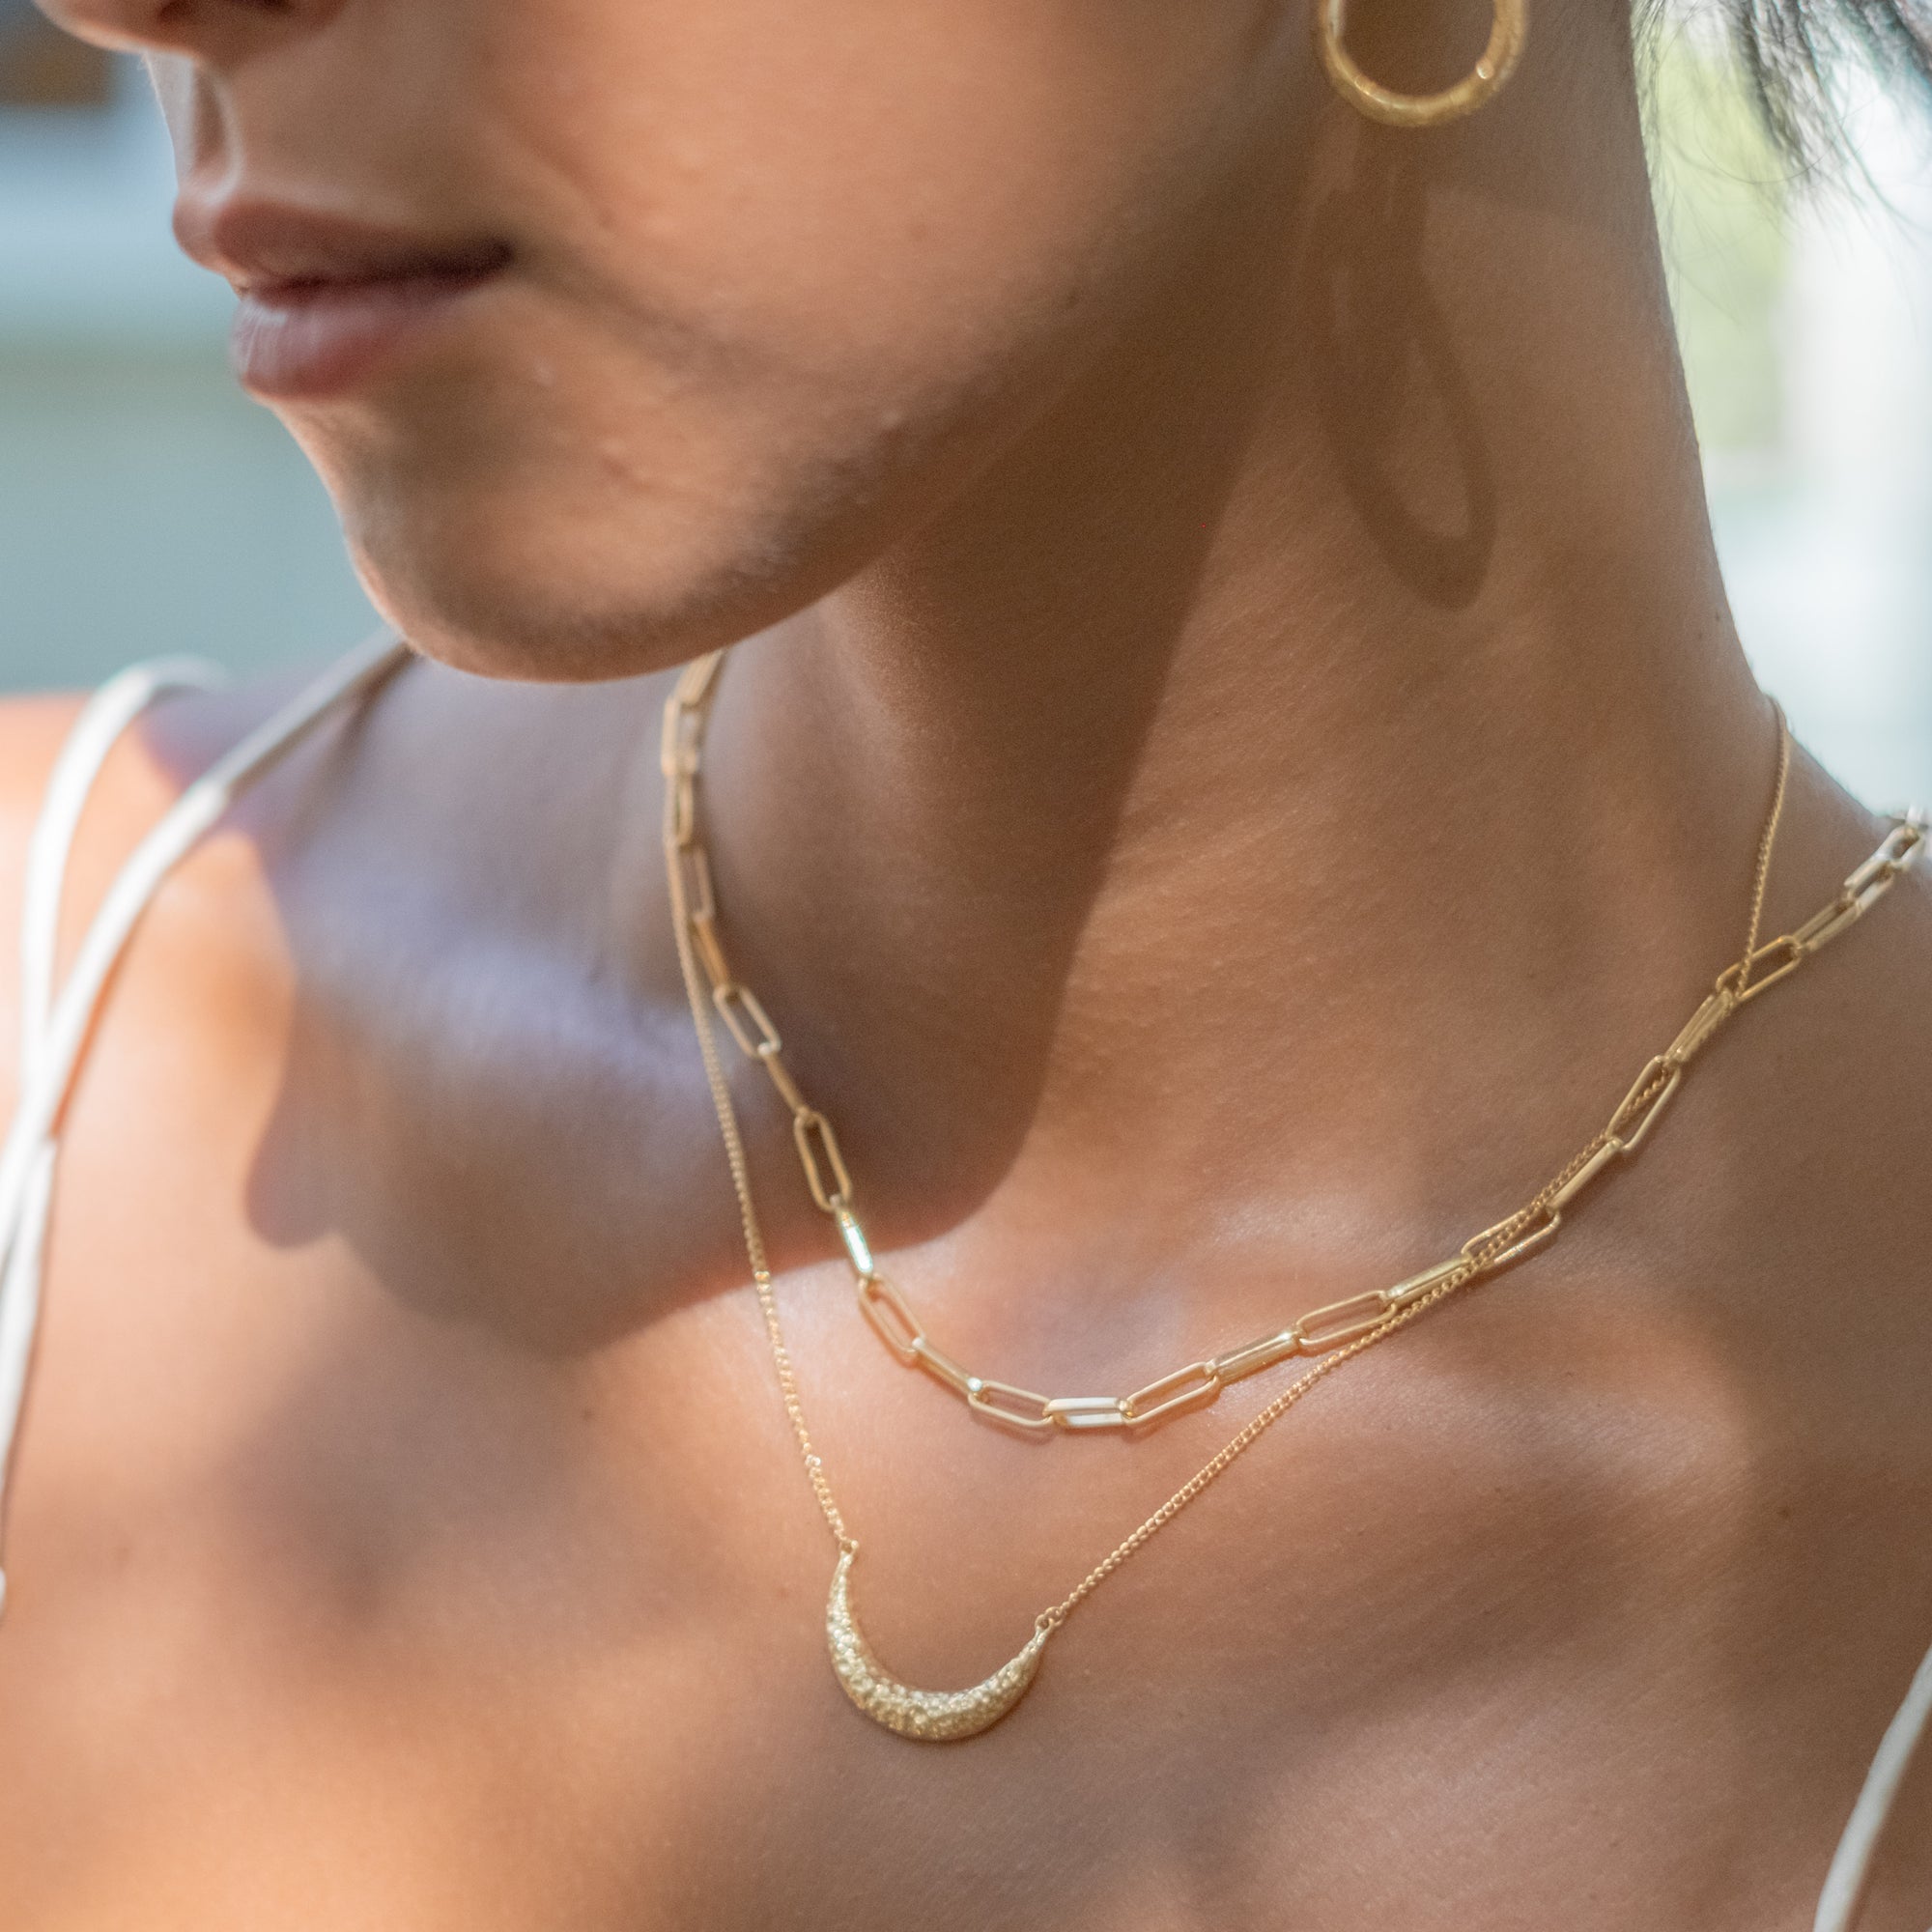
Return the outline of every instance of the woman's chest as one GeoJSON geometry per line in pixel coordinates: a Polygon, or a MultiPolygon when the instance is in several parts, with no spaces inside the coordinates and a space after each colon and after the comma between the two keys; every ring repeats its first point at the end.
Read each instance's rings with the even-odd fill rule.
{"type": "MultiPolygon", "coordinates": [[[[633,1617],[561,1642],[551,1606],[516,1645],[506,1602],[528,1581],[480,1574],[414,1611],[346,1628],[339,1608],[274,1603],[226,1577],[195,1593],[151,1573],[138,1596],[23,1610],[0,1671],[0,1881],[16,1932],[254,1932],[254,1927],[524,1928],[987,1932],[987,1928],[1463,1928],[1800,1932],[1861,1768],[1848,1732],[1831,1737],[1802,1683],[1753,1688],[1664,1667],[1634,1632],[1620,1647],[1495,1659],[1426,1684],[1390,1659],[1388,1694],[1366,1702],[1281,1692],[1284,1674],[1317,1685],[1320,1659],[1298,1673],[1177,1625],[1119,1641],[1105,1626],[1062,1657],[1005,1725],[966,1746],[915,1746],[877,1729],[844,1704],[826,1670],[814,1604],[682,1606],[639,1596],[633,1617]]],[[[1922,1843],[1916,1875],[1902,1870],[1874,1932],[1915,1932],[1927,1901],[1922,1843]]]]}
{"type": "MultiPolygon", "coordinates": [[[[1932,1547],[1905,1530],[1932,1510],[1932,1463],[1895,1394],[1924,1381],[1902,1355],[1850,1395],[1827,1375],[1798,1385],[1741,1348],[1629,1320],[1632,1289],[1563,1261],[1503,1280],[1330,1378],[1080,1608],[1009,1719],[968,1744],[915,1745],[872,1726],[839,1694],[823,1636],[833,1553],[804,1481],[749,1295],[627,1299],[622,1264],[593,1256],[609,1302],[558,1304],[554,1278],[420,1188],[368,1222],[333,1217],[300,1134],[264,1152],[275,1093],[248,1110],[189,1099],[169,1133],[147,1093],[99,1094],[71,1151],[7,1553],[16,1580],[0,1641],[0,1885],[11,1932],[244,1927],[881,1928],[1499,1928],[1798,1932],[1884,1723],[1932,1630],[1932,1547]]],[[[849,1306],[808,1274],[781,1284],[808,1409],[865,1555],[858,1574],[865,1625],[889,1667],[933,1687],[978,1679],[1275,1391],[1260,1380],[1138,1442],[1013,1443],[889,1358],[849,1306]]],[[[1932,1912],[1932,1793],[1907,1804],[1870,1932],[1919,1932],[1932,1912]]]]}
{"type": "MultiPolygon", "coordinates": [[[[1675,1410],[1468,1399],[1455,1359],[1425,1342],[1324,1391],[1081,1607],[1013,1716],[968,1744],[911,1744],[870,1724],[838,1692],[823,1637],[832,1562],[742,1298],[720,1300],[581,1360],[541,1363],[487,1338],[360,1304],[357,1271],[327,1254],[223,1256],[204,1238],[193,1272],[155,1264],[152,1306],[117,1281],[71,1273],[51,1317],[10,1552],[17,1582],[0,1640],[0,1886],[18,1932],[230,1927],[838,1927],[1444,1928],[1801,1928],[1871,1748],[1928,1634],[1932,1568],[1853,1469],[1745,1453],[1754,1439],[1675,1410]]],[[[864,1539],[861,1611],[886,1663],[934,1687],[976,1679],[1154,1501],[1208,1440],[1053,1465],[880,1381],[832,1320],[793,1297],[827,1457],[864,1539]]],[[[1918,1932],[1932,1904],[1932,1803],[1907,1806],[1875,1932],[1918,1932]]]]}

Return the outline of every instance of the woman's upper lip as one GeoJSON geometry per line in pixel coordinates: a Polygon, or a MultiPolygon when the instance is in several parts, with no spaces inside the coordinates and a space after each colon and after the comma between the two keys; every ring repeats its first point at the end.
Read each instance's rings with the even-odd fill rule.
{"type": "Polygon", "coordinates": [[[327,283],[366,283],[422,277],[477,277],[503,266],[511,252],[501,242],[478,238],[454,238],[369,222],[298,205],[230,195],[214,201],[185,195],[176,206],[174,224],[178,242],[192,259],[227,278],[242,294],[327,283]]]}

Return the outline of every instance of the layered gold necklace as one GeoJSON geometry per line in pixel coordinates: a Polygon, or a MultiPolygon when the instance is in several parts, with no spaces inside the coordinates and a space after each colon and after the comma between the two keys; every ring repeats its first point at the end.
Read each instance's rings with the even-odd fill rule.
{"type": "Polygon", "coordinates": [[[699,781],[704,735],[724,653],[697,660],[682,672],[663,716],[664,848],[680,966],[738,1204],[744,1240],[786,1412],[814,1495],[838,1550],[826,1617],[831,1659],[840,1684],[859,1710],[901,1736],[929,1741],[960,1740],[987,1729],[1014,1707],[1034,1681],[1048,1642],[1092,1593],[1204,1492],[1322,1378],[1472,1284],[1523,1260],[1554,1240],[1584,1191],[1645,1145],[1697,1055],[1741,1009],[1785,980],[1861,917],[1918,857],[1927,824],[1916,813],[1895,820],[1886,838],[1827,905],[1794,931],[1760,945],[1762,906],[1785,794],[1792,745],[1780,713],[1774,795],[1758,845],[1743,950],[1665,1049],[1649,1060],[1606,1122],[1525,1205],[1469,1238],[1453,1255],[1403,1281],[1309,1311],[1281,1327],[1216,1355],[1183,1365],[1125,1395],[1049,1396],[967,1370],[933,1343],[916,1310],[880,1272],[855,1206],[855,1188],[832,1122],[806,1098],[784,1062],[781,1037],[753,992],[732,971],[719,936],[717,899],[701,832],[699,781]],[[935,1380],[990,1424],[1038,1436],[1147,1430],[1215,1401],[1227,1386],[1298,1358],[1311,1362],[1204,1465],[1037,1619],[1020,1653],[980,1684],[954,1692],[920,1690],[896,1680],[879,1662],[861,1631],[852,1600],[852,1570],[861,1546],[847,1526],[808,1427],[773,1288],[740,1126],[719,1049],[714,1015],[744,1054],[762,1067],[790,1115],[794,1141],[811,1200],[836,1226],[855,1278],[858,1308],[895,1358],[935,1380]]]}

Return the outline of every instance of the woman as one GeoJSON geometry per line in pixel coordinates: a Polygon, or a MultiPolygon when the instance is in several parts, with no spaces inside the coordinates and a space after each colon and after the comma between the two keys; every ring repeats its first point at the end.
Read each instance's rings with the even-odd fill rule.
{"type": "MultiPolygon", "coordinates": [[[[1886,833],[1780,737],[1740,657],[1714,560],[1650,213],[1628,20],[1592,0],[1484,15],[1463,6],[1362,6],[1346,34],[1276,0],[59,0],[65,25],[152,57],[179,148],[183,244],[242,290],[237,362],[328,479],[370,589],[425,662],[362,677],[173,872],[112,981],[66,1115],[31,1400],[14,1470],[0,1675],[0,1861],[9,1927],[812,1927],[1781,1928],[1807,1925],[1839,1833],[1932,1631],[1923,1095],[1932,1084],[1932,906],[1909,879],[1819,956],[1786,947],[1698,1009],[1719,972],[1824,907],[1886,833]],[[713,1102],[741,1124],[807,1463],[775,1368],[713,1102]],[[1080,1580],[1176,1491],[1187,1502],[1084,1595],[1080,1580]],[[1249,1420],[1275,1415],[1201,1494],[1182,1489],[1249,1420]],[[1702,1035],[1601,1123],[1694,1009],[1702,1035]],[[1341,1302],[1272,1353],[1234,1345],[1341,1302]],[[919,1697],[989,1679],[972,1710],[919,1697]],[[732,644],[710,685],[673,668],[732,644]]],[[[147,828],[289,694],[176,697],[106,763],[67,886],[71,948],[147,828]]],[[[1932,1778],[1895,1792],[1860,1925],[1920,1932],[1932,1908],[1932,1778]]],[[[8,906],[72,705],[14,704],[2,725],[8,906]]]]}

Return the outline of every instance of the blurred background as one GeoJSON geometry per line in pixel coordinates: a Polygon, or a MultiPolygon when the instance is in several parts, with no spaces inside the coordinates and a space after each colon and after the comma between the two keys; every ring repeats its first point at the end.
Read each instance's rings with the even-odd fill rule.
{"type": "MultiPolygon", "coordinates": [[[[375,621],[345,561],[327,497],[277,423],[234,388],[225,366],[226,291],[177,256],[167,231],[171,181],[164,138],[137,72],[58,36],[24,0],[0,0],[0,690],[89,684],[134,657],[188,649],[245,669],[323,654],[355,639],[375,621]]],[[[1783,699],[1801,737],[1873,806],[1932,796],[1932,119],[1854,82],[1845,99],[1864,176],[1833,188],[1794,187],[1757,130],[1721,49],[1692,18],[1659,44],[1655,81],[1655,176],[1716,526],[1738,620],[1763,681],[1783,699]]]]}

